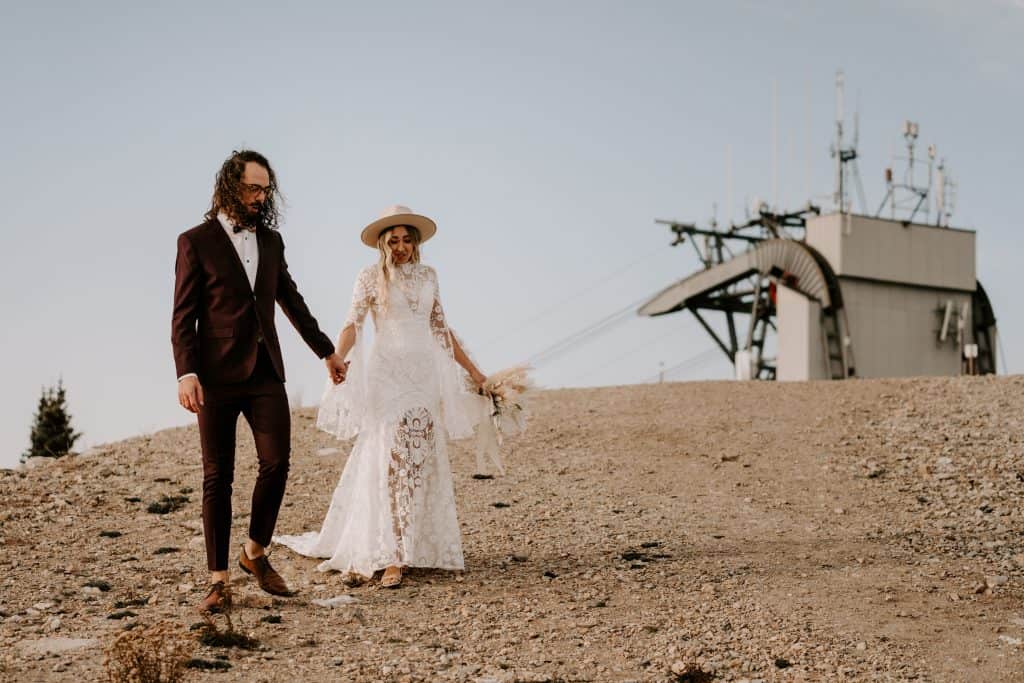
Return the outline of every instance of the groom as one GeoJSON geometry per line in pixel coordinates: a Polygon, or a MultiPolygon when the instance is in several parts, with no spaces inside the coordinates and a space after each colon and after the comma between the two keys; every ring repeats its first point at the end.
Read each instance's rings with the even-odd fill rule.
{"type": "Polygon", "coordinates": [[[291,594],[282,577],[271,567],[264,551],[270,542],[285,489],[290,454],[290,411],[284,386],[285,374],[274,319],[276,301],[309,347],[323,360],[334,383],[344,381],[346,367],[310,312],[289,273],[279,232],[278,189],[275,174],[267,159],[256,151],[234,151],[217,173],[211,206],[203,223],[178,236],[172,326],[172,344],[178,379],[179,404],[198,416],[203,466],[203,524],[211,587],[198,609],[212,613],[230,606],[228,560],[237,417],[243,415],[252,430],[260,469],[253,492],[248,536],[237,560],[241,570],[256,577],[262,590],[275,595],[291,594]]]}

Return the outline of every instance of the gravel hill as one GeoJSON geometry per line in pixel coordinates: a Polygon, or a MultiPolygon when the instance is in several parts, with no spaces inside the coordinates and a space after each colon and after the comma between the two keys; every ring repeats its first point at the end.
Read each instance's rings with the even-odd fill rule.
{"type": "MultiPolygon", "coordinates": [[[[195,657],[229,667],[216,672],[188,669],[187,680],[520,681],[611,681],[1024,680],[1024,545],[1022,433],[1024,377],[804,383],[687,383],[539,392],[533,399],[530,431],[504,447],[509,474],[490,480],[474,479],[470,444],[456,444],[452,463],[468,568],[463,574],[414,570],[399,591],[342,586],[337,574],[316,573],[316,562],[276,548],[272,562],[299,592],[293,599],[272,599],[235,572],[235,623],[261,643],[257,650],[199,647],[195,657]],[[315,603],[344,595],[330,607],[315,603]]],[[[0,674],[2,680],[95,680],[102,675],[103,648],[122,630],[170,618],[189,628],[206,579],[200,520],[201,471],[197,430],[191,426],[138,437],[29,469],[0,472],[0,674]]],[[[313,429],[314,409],[294,413],[292,470],[277,531],[291,533],[317,528],[351,447],[313,429]]],[[[246,527],[256,460],[247,427],[240,422],[234,534],[240,544],[246,527]]]]}

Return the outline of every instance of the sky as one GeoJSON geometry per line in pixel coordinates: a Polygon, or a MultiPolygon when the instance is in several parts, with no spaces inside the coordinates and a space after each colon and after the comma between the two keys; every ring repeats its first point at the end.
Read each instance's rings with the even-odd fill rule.
{"type": "MultiPolygon", "coordinates": [[[[952,225],[978,230],[977,268],[999,318],[1005,372],[1022,372],[1024,327],[1014,293],[1024,249],[1019,238],[1024,100],[1024,0],[842,2],[468,1],[462,2],[348,2],[4,3],[0,8],[0,200],[0,229],[7,256],[0,278],[5,325],[0,356],[0,466],[14,466],[26,446],[40,390],[63,379],[81,448],[194,421],[178,404],[169,328],[176,236],[203,220],[216,170],[233,148],[252,147],[270,157],[288,202],[282,231],[290,270],[324,331],[334,339],[345,316],[355,274],[376,258],[357,235],[385,207],[399,202],[436,218],[440,232],[424,249],[424,260],[437,268],[448,318],[486,373],[515,364],[684,276],[698,266],[691,248],[671,248],[668,230],[654,219],[739,221],[758,198],[788,209],[814,198],[826,202],[834,183],[829,151],[835,120],[835,72],[845,71],[847,108],[860,116],[860,169],[872,214],[883,196],[883,170],[902,147],[900,128],[905,118],[919,122],[922,148],[934,142],[959,183],[952,225]]],[[[652,319],[629,315],[618,326],[545,361],[535,372],[542,386],[593,386],[651,381],[729,378],[731,367],[689,314],[652,319]]],[[[277,319],[293,401],[315,406],[324,387],[324,367],[279,313],[277,319]]]]}

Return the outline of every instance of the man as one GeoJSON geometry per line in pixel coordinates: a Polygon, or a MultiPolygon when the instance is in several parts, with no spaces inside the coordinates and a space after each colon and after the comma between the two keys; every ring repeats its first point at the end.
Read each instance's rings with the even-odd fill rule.
{"type": "Polygon", "coordinates": [[[285,489],[290,455],[290,413],[284,385],[285,375],[274,318],[276,300],[308,346],[323,360],[334,383],[344,381],[346,366],[309,311],[287,268],[282,238],[277,231],[279,194],[276,177],[267,159],[252,150],[233,152],[218,172],[211,205],[203,223],[178,236],[172,331],[172,344],[178,379],[178,397],[182,407],[198,415],[203,464],[203,524],[211,586],[198,608],[204,612],[217,612],[230,606],[228,560],[236,426],[239,414],[244,415],[253,433],[259,465],[252,501],[249,537],[241,548],[238,563],[242,570],[255,576],[263,590],[274,595],[291,594],[283,578],[271,568],[264,549],[270,542],[285,489]]]}

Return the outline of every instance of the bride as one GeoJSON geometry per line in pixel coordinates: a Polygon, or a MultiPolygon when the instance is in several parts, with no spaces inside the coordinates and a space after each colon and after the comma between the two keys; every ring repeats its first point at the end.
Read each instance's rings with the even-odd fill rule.
{"type": "Polygon", "coordinates": [[[398,587],[405,567],[431,567],[461,571],[464,562],[447,451],[447,439],[470,436],[474,426],[474,400],[480,400],[468,389],[481,387],[486,379],[465,352],[444,317],[435,270],[420,262],[420,245],[436,234],[435,222],[402,206],[393,206],[362,231],[362,242],[379,251],[379,262],[361,270],[356,279],[351,306],[337,344],[337,353],[351,363],[344,383],[327,387],[319,410],[317,426],[341,439],[357,437],[320,530],[297,536],[279,536],[274,539],[304,556],[326,558],[317,569],[345,571],[347,580],[359,583],[383,568],[382,587],[398,587]],[[368,312],[373,318],[375,336],[368,360],[363,361],[363,324],[368,312]]]}

